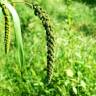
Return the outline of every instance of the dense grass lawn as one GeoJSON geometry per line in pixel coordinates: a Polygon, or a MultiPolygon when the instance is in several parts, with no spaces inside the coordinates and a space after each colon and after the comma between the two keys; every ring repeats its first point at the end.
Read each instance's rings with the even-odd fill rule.
{"type": "Polygon", "coordinates": [[[5,55],[4,50],[4,20],[1,9],[0,10],[0,96],[96,96],[96,7],[92,5],[81,2],[73,1],[67,4],[64,0],[37,0],[39,4],[49,15],[53,25],[54,30],[55,44],[55,55],[54,62],[53,67],[54,65],[54,70],[52,80],[50,85],[48,86],[47,87],[45,79],[46,75],[46,40],[46,36],[45,31],[39,18],[35,16],[33,10],[29,8],[23,4],[20,3],[16,4],[16,9],[20,17],[22,30],[22,34],[24,47],[25,61],[25,65],[21,67],[23,67],[24,68],[23,77],[20,76],[20,70],[17,58],[16,51],[16,44],[14,43],[15,39],[14,34],[12,28],[11,41],[11,46],[9,54],[5,55]]]}

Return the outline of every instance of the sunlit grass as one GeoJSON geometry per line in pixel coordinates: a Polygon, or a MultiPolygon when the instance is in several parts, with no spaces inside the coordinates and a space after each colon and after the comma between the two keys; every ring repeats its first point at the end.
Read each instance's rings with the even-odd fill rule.
{"type": "MultiPolygon", "coordinates": [[[[54,28],[55,42],[56,40],[55,50],[54,71],[54,72],[51,85],[47,88],[45,84],[46,68],[46,49],[45,32],[42,25],[38,18],[34,16],[30,9],[29,8],[28,11],[22,11],[22,8],[24,8],[23,10],[27,9],[24,5],[18,3],[16,9],[20,16],[22,25],[22,32],[24,44],[25,56],[25,64],[24,66],[25,70],[23,80],[20,76],[20,71],[18,67],[18,62],[16,58],[13,53],[14,53],[15,49],[9,54],[8,60],[5,64],[5,60],[7,60],[2,56],[5,56],[2,50],[4,50],[3,47],[3,36],[2,32],[0,32],[0,44],[0,96],[21,96],[37,96],[39,95],[46,96],[95,96],[96,94],[96,63],[96,50],[95,27],[96,23],[94,13],[93,14],[94,7],[93,9],[88,6],[84,4],[75,2],[71,5],[72,9],[72,25],[68,25],[66,21],[67,20],[66,5],[64,8],[64,5],[63,0],[54,2],[47,1],[46,1],[43,5],[42,1],[43,0],[39,1],[44,8],[46,2],[51,5],[50,6],[50,11],[49,8],[48,10],[49,6],[48,4],[45,8],[48,12],[53,22],[54,28]],[[58,6],[57,2],[61,4],[59,9],[58,6]],[[86,33],[89,32],[88,34],[86,33]]],[[[3,31],[3,27],[1,23],[0,24],[0,31],[3,31]]]]}

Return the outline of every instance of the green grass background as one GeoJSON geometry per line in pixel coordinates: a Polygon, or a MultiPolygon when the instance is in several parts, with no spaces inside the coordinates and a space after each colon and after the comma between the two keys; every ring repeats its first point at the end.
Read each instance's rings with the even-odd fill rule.
{"type": "Polygon", "coordinates": [[[11,44],[10,53],[6,56],[4,53],[4,20],[1,9],[0,7],[0,96],[96,96],[96,8],[94,5],[96,2],[87,3],[91,0],[87,2],[83,2],[84,0],[77,2],[77,0],[73,1],[72,1],[68,4],[63,0],[37,0],[39,5],[48,13],[52,22],[54,28],[55,46],[55,52],[54,69],[53,76],[51,84],[47,88],[45,80],[46,74],[46,40],[45,35],[46,37],[45,31],[41,22],[34,14],[33,10],[29,8],[23,4],[19,3],[16,4],[16,9],[20,17],[22,32],[23,41],[24,47],[25,61],[23,78],[20,77],[20,70],[16,54],[15,56],[16,51],[15,47],[16,47],[13,30],[12,28],[11,32],[11,44]]]}

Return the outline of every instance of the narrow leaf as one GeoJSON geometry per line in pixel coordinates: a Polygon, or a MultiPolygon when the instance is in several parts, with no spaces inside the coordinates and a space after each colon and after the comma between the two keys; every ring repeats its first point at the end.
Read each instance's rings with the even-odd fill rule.
{"type": "Polygon", "coordinates": [[[20,20],[18,15],[16,11],[12,5],[10,3],[6,2],[5,6],[6,4],[6,6],[9,10],[12,15],[13,20],[14,24],[15,34],[16,38],[16,42],[18,53],[18,58],[20,65],[20,69],[22,64],[23,66],[24,61],[24,57],[23,46],[21,33],[20,20]]]}

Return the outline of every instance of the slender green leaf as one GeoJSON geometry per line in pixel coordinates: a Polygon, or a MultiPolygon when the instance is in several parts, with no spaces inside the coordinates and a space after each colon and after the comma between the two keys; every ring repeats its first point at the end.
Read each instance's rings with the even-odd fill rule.
{"type": "Polygon", "coordinates": [[[16,11],[13,6],[9,3],[8,2],[4,4],[6,5],[6,6],[9,10],[12,15],[13,20],[14,24],[15,34],[16,38],[16,42],[18,53],[18,59],[20,64],[20,68],[22,64],[23,66],[24,61],[24,57],[23,46],[21,32],[21,30],[19,17],[16,11]]]}

